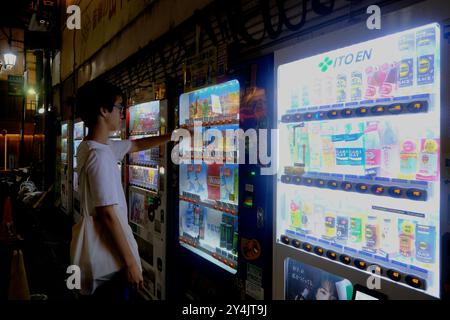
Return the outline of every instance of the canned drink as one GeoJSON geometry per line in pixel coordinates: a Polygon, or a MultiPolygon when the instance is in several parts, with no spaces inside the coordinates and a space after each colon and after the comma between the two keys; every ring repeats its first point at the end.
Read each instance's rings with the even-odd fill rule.
{"type": "Polygon", "coordinates": [[[325,237],[330,240],[334,239],[336,235],[336,218],[333,212],[327,211],[325,214],[325,237]]]}
{"type": "Polygon", "coordinates": [[[414,225],[411,221],[403,219],[399,219],[399,253],[404,257],[405,257],[409,258],[413,256],[414,230],[414,225]]]}
{"type": "Polygon", "coordinates": [[[300,206],[293,200],[291,200],[290,207],[291,225],[294,228],[300,228],[301,226],[301,219],[300,206]]]}
{"type": "Polygon", "coordinates": [[[234,230],[233,225],[229,224],[226,224],[226,249],[228,250],[232,250],[233,246],[233,240],[234,230]]]}
{"type": "Polygon", "coordinates": [[[361,71],[353,71],[351,74],[351,100],[353,101],[357,101],[362,99],[362,93],[363,79],[363,75],[361,71]]]}
{"type": "Polygon", "coordinates": [[[222,222],[220,226],[220,247],[222,248],[226,248],[226,242],[227,238],[226,237],[226,224],[222,222]]]}
{"type": "Polygon", "coordinates": [[[436,229],[434,226],[418,225],[416,227],[416,244],[415,242],[416,250],[416,259],[421,262],[428,263],[435,263],[435,251],[436,233],[436,229]]]}
{"type": "Polygon", "coordinates": [[[360,243],[362,240],[362,218],[356,217],[351,217],[350,220],[350,239],[352,243],[360,243]]]}
{"type": "Polygon", "coordinates": [[[385,255],[389,255],[395,252],[395,247],[393,234],[392,219],[388,218],[384,218],[382,221],[381,231],[380,246],[380,252],[384,253],[385,255]]]}
{"type": "Polygon", "coordinates": [[[378,226],[377,217],[375,216],[369,216],[368,219],[367,223],[365,227],[365,233],[366,249],[368,249],[372,251],[376,251],[379,242],[378,231],[378,226]]]}
{"type": "Polygon", "coordinates": [[[345,242],[348,238],[349,225],[348,224],[348,217],[342,216],[338,216],[337,218],[336,237],[338,241],[343,241],[345,242]]]}
{"type": "Polygon", "coordinates": [[[233,239],[233,248],[232,250],[234,254],[237,254],[238,242],[238,232],[234,232],[233,239]]]}
{"type": "Polygon", "coordinates": [[[336,92],[337,97],[337,102],[345,102],[347,98],[347,75],[343,74],[339,74],[337,75],[336,92]]]}

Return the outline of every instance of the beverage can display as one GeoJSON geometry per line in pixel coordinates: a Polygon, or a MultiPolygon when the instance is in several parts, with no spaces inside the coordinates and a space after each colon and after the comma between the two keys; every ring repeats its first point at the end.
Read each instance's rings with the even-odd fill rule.
{"type": "Polygon", "coordinates": [[[309,220],[310,222],[310,234],[315,236],[325,238],[323,239],[328,239],[327,232],[325,224],[326,210],[329,207],[324,198],[316,196],[312,196],[312,211],[313,213],[309,220]]]}
{"type": "Polygon", "coordinates": [[[234,254],[237,254],[238,246],[238,232],[234,232],[233,239],[233,248],[232,250],[234,254]]]}
{"type": "Polygon", "coordinates": [[[435,181],[438,179],[439,173],[439,165],[440,143],[440,139],[421,139],[421,142],[419,158],[419,166],[418,171],[416,175],[416,180],[435,181]]]}
{"type": "Polygon", "coordinates": [[[301,126],[295,126],[293,130],[294,130],[294,149],[295,147],[294,154],[294,164],[296,165],[303,166],[309,168],[310,166],[310,152],[309,143],[308,130],[306,125],[301,126]]]}
{"type": "Polygon", "coordinates": [[[332,122],[326,122],[322,124],[321,129],[322,156],[322,172],[334,172],[335,162],[335,155],[334,144],[332,140],[333,135],[334,131],[334,127],[332,122]]]}
{"type": "Polygon", "coordinates": [[[208,199],[213,200],[220,200],[220,170],[221,166],[217,164],[213,163],[213,164],[207,166],[207,183],[208,195],[208,199]]]}
{"type": "Polygon", "coordinates": [[[206,213],[206,208],[202,207],[199,207],[200,212],[199,213],[199,237],[200,239],[204,239],[205,235],[205,227],[206,217],[207,211],[206,213]]]}
{"type": "Polygon", "coordinates": [[[345,140],[348,147],[348,154],[349,158],[348,162],[351,168],[351,173],[360,175],[364,174],[365,159],[364,136],[364,131],[365,123],[362,122],[358,123],[347,123],[346,128],[347,135],[345,140]]]}
{"type": "Polygon", "coordinates": [[[380,136],[381,144],[381,162],[380,175],[383,177],[387,177],[389,178],[396,177],[400,169],[400,161],[399,163],[400,153],[398,139],[398,133],[393,126],[390,121],[385,121],[381,123],[381,132],[380,136]]]}
{"type": "Polygon", "coordinates": [[[301,230],[306,234],[310,233],[313,225],[313,202],[309,199],[304,199],[303,202],[303,209],[301,217],[301,230]]]}
{"type": "Polygon", "coordinates": [[[355,244],[362,243],[363,233],[362,227],[363,228],[362,218],[357,216],[352,216],[354,217],[350,217],[350,241],[355,244]]]}
{"type": "Polygon", "coordinates": [[[397,245],[396,247],[395,243],[396,239],[395,238],[396,236],[394,224],[392,218],[382,218],[381,221],[380,239],[380,243],[379,252],[382,254],[386,256],[390,256],[391,254],[395,253],[397,245]]]}
{"type": "Polygon", "coordinates": [[[399,49],[401,57],[398,72],[398,84],[399,88],[411,87],[414,83],[414,60],[415,38],[413,33],[409,33],[400,37],[399,42],[399,49]]]}
{"type": "Polygon", "coordinates": [[[295,126],[289,126],[288,129],[288,136],[289,148],[291,159],[291,160],[293,163],[298,162],[298,148],[296,144],[296,130],[295,126]]]}
{"type": "Polygon", "coordinates": [[[346,243],[344,242],[346,242],[348,238],[349,226],[349,221],[348,217],[344,216],[338,216],[337,218],[336,235],[336,239],[340,242],[346,243]]]}
{"type": "Polygon", "coordinates": [[[291,200],[290,207],[291,225],[294,228],[300,228],[301,226],[301,219],[300,206],[293,200],[291,200]]]}
{"type": "Polygon", "coordinates": [[[377,89],[376,70],[377,67],[372,66],[368,66],[365,70],[366,83],[367,83],[364,96],[365,99],[371,99],[375,98],[377,93],[377,89]]]}
{"type": "Polygon", "coordinates": [[[416,175],[417,167],[417,142],[413,139],[405,139],[401,142],[400,149],[400,169],[399,178],[404,179],[414,179],[416,175]]]}
{"type": "Polygon", "coordinates": [[[363,73],[360,71],[353,71],[351,74],[351,101],[358,101],[362,99],[363,79],[363,73]]]}
{"type": "Polygon", "coordinates": [[[349,149],[346,142],[346,137],[345,126],[338,124],[335,128],[334,134],[332,135],[332,139],[333,147],[335,151],[335,168],[337,172],[345,173],[348,171],[349,163],[349,149]]]}
{"type": "Polygon", "coordinates": [[[339,102],[345,102],[347,99],[347,75],[345,74],[338,74],[336,80],[337,78],[336,87],[336,101],[339,102]]]}
{"type": "Polygon", "coordinates": [[[379,131],[379,121],[371,121],[373,122],[368,122],[364,132],[365,146],[365,175],[376,175],[378,176],[380,172],[381,160],[380,136],[379,131]]]}
{"type": "Polygon", "coordinates": [[[325,237],[329,240],[333,240],[336,236],[336,216],[334,212],[329,209],[325,211],[324,223],[325,221],[325,237]]]}
{"type": "Polygon", "coordinates": [[[378,222],[378,218],[375,216],[368,216],[367,221],[365,225],[365,245],[364,249],[371,252],[376,252],[379,244],[379,237],[378,233],[379,229],[378,222]]]}
{"type": "Polygon", "coordinates": [[[220,195],[221,201],[223,201],[235,203],[237,200],[237,195],[238,197],[236,186],[237,188],[237,183],[235,183],[235,179],[237,179],[237,166],[229,165],[224,165],[220,167],[220,176],[221,180],[220,191],[220,195]]]}
{"type": "Polygon", "coordinates": [[[234,229],[232,224],[226,224],[226,249],[228,250],[232,250],[233,246],[233,241],[234,229]]]}
{"type": "Polygon", "coordinates": [[[193,224],[197,226],[199,225],[200,217],[200,207],[198,205],[194,205],[193,211],[194,215],[194,217],[193,224]]]}
{"type": "Polygon", "coordinates": [[[435,64],[436,36],[434,27],[418,31],[416,35],[416,49],[418,57],[417,60],[417,85],[426,85],[434,83],[435,64]]]}
{"type": "Polygon", "coordinates": [[[380,96],[383,98],[391,98],[396,95],[397,91],[398,71],[398,63],[394,62],[389,64],[389,69],[385,78],[380,88],[380,96]]]}
{"type": "Polygon", "coordinates": [[[222,248],[226,248],[227,244],[226,224],[227,223],[222,222],[220,225],[220,247],[222,248]]]}
{"type": "Polygon", "coordinates": [[[403,219],[399,219],[398,222],[399,245],[399,251],[400,255],[404,257],[409,258],[413,256],[414,244],[414,240],[415,228],[414,223],[408,220],[403,219]]]}
{"type": "Polygon", "coordinates": [[[193,204],[189,203],[187,208],[185,212],[185,224],[186,230],[191,230],[194,223],[194,219],[193,204]]]}
{"type": "Polygon", "coordinates": [[[310,123],[308,127],[309,131],[309,170],[312,171],[320,172],[322,167],[322,154],[321,131],[321,127],[320,123],[310,123]]]}
{"type": "Polygon", "coordinates": [[[434,226],[420,225],[418,224],[416,227],[416,241],[415,245],[416,255],[416,259],[421,262],[428,263],[435,263],[435,249],[436,233],[436,229],[434,226]]]}

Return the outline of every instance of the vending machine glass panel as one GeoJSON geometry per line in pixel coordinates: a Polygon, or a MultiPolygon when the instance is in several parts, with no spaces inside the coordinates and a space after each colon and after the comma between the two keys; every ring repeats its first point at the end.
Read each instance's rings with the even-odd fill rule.
{"type": "MultiPolygon", "coordinates": [[[[277,71],[277,104],[280,135],[279,140],[279,170],[277,184],[277,241],[303,251],[301,243],[348,255],[354,261],[364,261],[355,267],[364,271],[368,265],[378,265],[387,280],[414,290],[421,290],[432,296],[439,296],[440,270],[440,97],[440,29],[438,24],[432,24],[280,65],[277,71]]],[[[336,263],[345,268],[350,267],[336,258],[336,263]]]]}
{"type": "Polygon", "coordinates": [[[225,83],[184,94],[180,96],[180,123],[182,127],[192,128],[193,135],[192,139],[183,140],[179,146],[181,156],[180,171],[179,236],[180,244],[186,248],[232,273],[237,272],[238,214],[238,176],[237,149],[234,137],[235,130],[239,129],[239,102],[240,96],[239,83],[236,79],[225,83]]]}

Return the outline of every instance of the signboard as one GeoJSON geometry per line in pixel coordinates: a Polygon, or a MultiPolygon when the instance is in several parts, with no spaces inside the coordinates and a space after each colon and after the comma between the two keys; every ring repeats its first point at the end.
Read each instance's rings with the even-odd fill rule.
{"type": "Polygon", "coordinates": [[[8,95],[19,96],[23,95],[23,88],[24,80],[23,76],[9,75],[8,76],[8,95]]]}

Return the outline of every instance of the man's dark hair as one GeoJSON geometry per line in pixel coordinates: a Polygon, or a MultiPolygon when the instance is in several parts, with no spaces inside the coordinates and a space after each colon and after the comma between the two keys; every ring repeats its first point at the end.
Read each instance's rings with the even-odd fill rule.
{"type": "Polygon", "coordinates": [[[102,107],[106,109],[110,112],[112,112],[117,96],[121,96],[125,101],[123,93],[118,87],[107,82],[99,80],[95,80],[88,82],[78,89],[76,99],[77,112],[87,127],[91,128],[96,124],[98,115],[100,115],[100,110],[102,107]]]}

